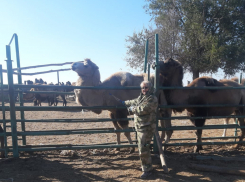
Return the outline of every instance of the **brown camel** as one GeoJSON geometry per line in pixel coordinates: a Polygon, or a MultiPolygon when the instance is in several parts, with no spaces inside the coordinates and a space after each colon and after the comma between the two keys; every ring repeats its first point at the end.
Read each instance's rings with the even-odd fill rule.
{"type": "MultiPolygon", "coordinates": [[[[24,93],[23,95],[23,99],[26,100],[35,99],[33,100],[34,106],[41,106],[41,102],[45,101],[47,98],[49,106],[53,105],[51,104],[57,105],[57,103],[56,94],[47,94],[31,93],[24,93]]],[[[54,89],[50,88],[31,88],[30,91],[54,91],[54,89]]],[[[36,83],[38,84],[34,84],[37,85],[43,85],[39,83],[36,83]]],[[[52,84],[47,84],[50,85],[54,85],[52,84]]]]}
{"type": "MultiPolygon", "coordinates": [[[[143,80],[147,80],[147,74],[133,75],[127,72],[119,72],[115,73],[101,83],[100,78],[100,74],[98,66],[89,59],[85,59],[85,61],[81,62],[76,62],[72,64],[72,70],[76,72],[79,77],[77,81],[76,86],[91,86],[108,87],[112,87],[135,86],[139,86],[143,80]]],[[[84,106],[121,106],[123,105],[112,96],[112,95],[123,100],[129,100],[138,97],[140,90],[108,90],[102,89],[98,90],[92,89],[76,89],[74,90],[76,97],[76,102],[84,106]]],[[[111,119],[117,119],[117,121],[113,121],[114,127],[117,130],[123,129],[127,129],[129,124],[128,120],[123,120],[120,118],[127,118],[128,113],[127,109],[118,109],[112,108],[114,109],[109,109],[109,115],[111,119]]],[[[130,144],[132,144],[132,142],[129,131],[124,133],[127,138],[130,144]]],[[[92,111],[98,114],[102,113],[102,109],[92,109],[92,111]]],[[[120,144],[120,134],[118,131],[117,136],[117,144],[120,144]]],[[[130,152],[134,152],[134,148],[131,148],[130,152]]],[[[151,76],[151,80],[154,78],[151,76]]]]}
{"type": "MultiPolygon", "coordinates": [[[[225,105],[230,104],[237,105],[245,103],[245,96],[243,90],[241,89],[211,90],[186,90],[174,89],[168,90],[164,90],[166,98],[168,104],[173,105],[206,105],[219,104],[225,105]]],[[[185,109],[188,111],[188,116],[193,117],[204,116],[227,116],[233,113],[237,115],[245,115],[244,107],[203,107],[191,108],[182,106],[184,108],[173,108],[174,111],[181,112],[185,109]]],[[[180,63],[170,58],[164,61],[160,61],[160,74],[162,74],[164,78],[164,86],[172,87],[173,86],[181,86],[183,77],[183,69],[180,63]]],[[[196,79],[186,87],[202,87],[206,86],[225,87],[242,87],[239,84],[231,80],[222,80],[218,81],[215,79],[208,77],[202,77],[196,79]]],[[[204,126],[206,119],[191,119],[192,123],[197,127],[201,127],[204,126]]],[[[198,129],[196,133],[197,137],[197,142],[202,142],[201,136],[202,134],[202,129],[198,129]]],[[[202,149],[202,145],[198,144],[194,149],[194,152],[198,152],[202,149]]],[[[243,140],[245,132],[245,129],[240,129],[242,130],[239,141],[243,140]]],[[[239,118],[240,126],[244,126],[244,118],[239,118]]],[[[236,147],[240,147],[237,144],[236,147]]]]}
{"type": "MultiPolygon", "coordinates": [[[[224,123],[226,125],[228,125],[230,120],[233,119],[235,123],[235,118],[225,118],[224,123]]],[[[222,137],[226,137],[227,128],[224,128],[224,130],[222,136],[222,137]]],[[[239,81],[238,77],[235,77],[230,79],[238,83],[238,79],[239,81]]],[[[245,79],[242,79],[241,84],[243,87],[245,83],[245,79]]]]}

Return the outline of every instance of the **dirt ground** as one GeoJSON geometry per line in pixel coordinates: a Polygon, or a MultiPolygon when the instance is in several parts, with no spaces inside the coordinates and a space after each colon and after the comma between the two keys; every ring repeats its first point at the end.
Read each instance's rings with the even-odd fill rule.
{"type": "MultiPolygon", "coordinates": [[[[124,148],[119,152],[115,152],[114,149],[100,149],[76,150],[77,155],[72,157],[61,155],[61,151],[48,151],[28,153],[21,152],[19,158],[12,158],[11,152],[8,159],[0,159],[0,182],[39,182],[43,181],[68,182],[105,181],[117,182],[122,181],[142,181],[139,177],[141,174],[140,163],[137,148],[134,154],[129,154],[129,148],[124,148]]],[[[185,181],[189,182],[204,181],[240,182],[245,181],[245,176],[222,173],[200,171],[196,169],[190,168],[190,164],[202,164],[210,166],[223,167],[227,167],[234,170],[244,170],[245,161],[244,159],[245,151],[245,146],[238,150],[234,150],[231,145],[223,145],[221,146],[209,145],[204,147],[200,154],[193,154],[193,146],[169,147],[165,153],[166,162],[169,169],[169,174],[164,174],[161,168],[160,160],[158,155],[152,153],[154,171],[154,175],[146,181],[158,181],[181,182],[185,181]],[[212,159],[201,160],[196,158],[200,156],[217,156],[223,159],[232,157],[236,158],[232,161],[226,160],[210,160],[212,159]]],[[[82,144],[80,145],[116,142],[116,133],[111,133],[105,134],[88,134],[45,136],[27,136],[27,145],[41,145],[64,144],[82,144]]],[[[100,122],[98,123],[26,123],[26,131],[64,130],[74,129],[101,128],[113,128],[112,122],[100,122]]],[[[50,111],[30,112],[28,110],[25,114],[25,119],[36,119],[93,118],[108,118],[108,111],[104,111],[99,116],[90,112],[72,112],[50,111]]],[[[172,138],[195,138],[195,130],[191,131],[174,131],[172,138]]],[[[223,131],[224,130],[207,130],[203,131],[203,137],[208,137],[221,136],[223,131]]],[[[176,126],[192,125],[189,120],[175,120],[171,123],[176,126]]],[[[207,120],[206,124],[223,124],[223,119],[218,120],[207,120]]],[[[234,129],[229,129],[226,135],[231,136],[234,134],[234,129]]],[[[70,101],[67,106],[77,106],[74,102],[70,101]]],[[[126,142],[126,137],[122,134],[121,140],[126,142]]],[[[171,141],[171,143],[178,142],[194,142],[192,141],[171,141]]],[[[8,136],[8,145],[11,145],[11,138],[8,136]]],[[[17,112],[17,119],[21,118],[19,112],[17,112]]],[[[135,137],[134,133],[130,133],[133,140],[135,137]]],[[[20,125],[18,122],[18,131],[20,131],[20,125]]],[[[130,120],[130,127],[134,123],[130,120]]],[[[25,106],[31,105],[31,103],[26,103],[25,106]]],[[[7,111],[7,119],[10,115],[7,111]]],[[[47,106],[47,103],[42,104],[47,106]]],[[[22,141],[19,141],[20,146],[22,141]]]]}

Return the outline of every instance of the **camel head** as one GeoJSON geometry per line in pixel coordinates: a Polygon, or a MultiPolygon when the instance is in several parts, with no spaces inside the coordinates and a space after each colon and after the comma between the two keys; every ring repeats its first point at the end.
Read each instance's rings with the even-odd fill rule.
{"type": "MultiPolygon", "coordinates": [[[[34,99],[35,95],[34,93],[25,93],[24,91],[23,96],[24,101],[25,100],[29,100],[34,99]]],[[[37,91],[33,88],[31,88],[30,91],[37,91]]]]}
{"type": "MultiPolygon", "coordinates": [[[[181,64],[177,61],[171,58],[169,58],[164,61],[159,61],[159,67],[160,65],[159,72],[160,76],[162,76],[163,82],[162,86],[182,86],[183,72],[183,68],[181,64]]],[[[152,67],[154,69],[155,69],[153,65],[152,67]]]]}
{"type": "MultiPolygon", "coordinates": [[[[85,59],[84,61],[80,62],[76,62],[72,64],[71,69],[77,73],[83,81],[84,80],[89,80],[92,85],[95,86],[99,85],[100,81],[100,76],[99,67],[89,59],[85,59]]],[[[80,85],[80,83],[78,84],[77,82],[77,85],[80,85]]]]}
{"type": "Polygon", "coordinates": [[[76,72],[78,72],[76,73],[80,76],[92,76],[95,72],[95,71],[99,69],[98,66],[89,59],[86,59],[82,62],[74,62],[71,67],[72,70],[76,72]]]}

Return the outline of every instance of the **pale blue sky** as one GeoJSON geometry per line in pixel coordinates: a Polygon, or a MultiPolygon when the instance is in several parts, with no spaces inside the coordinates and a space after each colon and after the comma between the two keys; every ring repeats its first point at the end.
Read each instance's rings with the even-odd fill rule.
{"type": "MultiPolygon", "coordinates": [[[[9,0],[11,1],[0,0],[0,9],[1,13],[0,20],[1,24],[0,29],[0,53],[1,63],[5,70],[6,64],[4,60],[6,59],[5,47],[9,42],[13,34],[16,33],[19,39],[20,59],[21,67],[44,64],[58,63],[78,61],[89,58],[99,66],[101,74],[101,80],[103,80],[115,72],[120,71],[131,71],[124,60],[126,53],[126,37],[132,35],[134,31],[139,32],[143,27],[147,27],[153,22],[150,22],[150,16],[146,14],[143,8],[145,4],[145,0],[71,0],[67,1],[61,0],[25,0],[21,1],[17,0],[9,0]]],[[[76,73],[72,71],[60,72],[60,81],[76,81],[77,77],[76,73]]],[[[57,73],[49,73],[47,74],[32,76],[29,79],[42,78],[49,82],[57,82],[57,73]]],[[[56,69],[69,68],[70,65],[59,67],[48,67],[40,69],[26,70],[22,72],[35,72],[56,69]]],[[[13,67],[16,67],[15,47],[12,42],[11,47],[13,63],[13,67]]],[[[22,80],[28,79],[23,75],[22,80]]]]}
{"type": "MultiPolygon", "coordinates": [[[[99,66],[102,81],[113,73],[120,71],[127,71],[137,73],[125,65],[124,59],[126,55],[126,38],[136,32],[141,31],[143,27],[147,27],[155,24],[150,20],[151,18],[144,10],[145,0],[55,0],[0,0],[0,10],[1,14],[0,19],[0,59],[4,69],[6,69],[6,64],[4,60],[6,59],[5,47],[9,42],[14,33],[18,34],[19,43],[21,67],[55,63],[73,62],[83,60],[88,57],[99,66]]],[[[28,77],[23,75],[22,80],[41,78],[48,82],[57,82],[57,72],[28,77]]],[[[59,73],[61,82],[69,81],[73,82],[77,80],[77,74],[72,71],[65,71],[59,73]]],[[[35,72],[67,68],[70,68],[70,65],[59,67],[49,67],[22,71],[25,72],[35,72]]],[[[12,51],[13,67],[16,68],[15,48],[13,42],[11,48],[12,51]]],[[[184,85],[186,85],[187,80],[191,80],[191,74],[186,74],[184,80],[184,85]]],[[[218,79],[223,78],[223,74],[219,73],[212,76],[218,79]]],[[[6,83],[6,74],[4,74],[4,83],[6,83]]],[[[17,77],[15,76],[15,82],[17,82],[17,77]]]]}

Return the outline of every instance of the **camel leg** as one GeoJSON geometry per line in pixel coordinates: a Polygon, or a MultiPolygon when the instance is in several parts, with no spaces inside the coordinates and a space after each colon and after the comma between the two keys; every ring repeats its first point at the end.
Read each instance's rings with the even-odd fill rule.
{"type": "MultiPolygon", "coordinates": [[[[205,122],[205,119],[190,119],[193,124],[197,127],[201,127],[204,126],[205,122]]],[[[196,134],[196,141],[197,143],[201,143],[202,141],[202,129],[197,129],[196,134]]],[[[195,146],[194,149],[194,153],[198,153],[200,150],[204,150],[203,149],[201,144],[199,144],[195,146]]],[[[189,112],[187,112],[187,115],[191,117],[195,117],[195,115],[193,115],[189,112]]]]}
{"type": "MultiPolygon", "coordinates": [[[[118,124],[117,121],[113,121],[115,131],[116,130],[120,130],[121,129],[118,124]]],[[[117,138],[117,143],[118,145],[121,144],[120,139],[120,132],[116,132],[117,138]]],[[[120,151],[120,148],[116,148],[117,151],[120,151]]]]}
{"type": "Polygon", "coordinates": [[[53,98],[52,98],[48,96],[47,99],[49,107],[50,106],[52,106],[53,102],[53,98]]]}
{"type": "MultiPolygon", "coordinates": [[[[202,142],[202,137],[201,139],[202,135],[202,129],[198,129],[196,133],[196,138],[197,136],[196,141],[196,142],[201,143],[202,142]]],[[[200,145],[196,145],[194,148],[194,153],[198,153],[200,150],[204,150],[203,149],[201,144],[200,145]]]]}
{"type": "MultiPolygon", "coordinates": [[[[161,140],[164,141],[165,139],[165,144],[169,143],[171,137],[173,132],[173,130],[168,130],[165,132],[166,131],[162,131],[161,140]]],[[[171,120],[161,120],[161,127],[163,128],[167,128],[172,127],[171,122],[171,120]]],[[[160,114],[161,116],[162,117],[171,117],[172,111],[171,109],[167,109],[163,111],[162,110],[160,114]]],[[[167,148],[167,146],[165,146],[164,149],[165,151],[167,148]]]]}
{"type": "MultiPolygon", "coordinates": [[[[239,138],[239,142],[243,141],[243,140],[245,133],[245,128],[241,128],[241,134],[239,138]]],[[[238,119],[239,123],[240,126],[244,126],[245,125],[244,120],[244,118],[240,118],[238,119]]],[[[236,144],[234,148],[238,149],[242,144],[236,144]]]]}
{"type": "Polygon", "coordinates": [[[63,102],[63,106],[66,106],[67,102],[65,98],[65,95],[61,95],[63,102]]]}
{"type": "MultiPolygon", "coordinates": [[[[130,144],[133,144],[130,134],[130,132],[124,132],[124,134],[127,138],[130,144]]],[[[135,148],[133,147],[131,148],[130,149],[130,153],[131,153],[135,152],[135,148]]],[[[127,125],[122,128],[124,129],[129,129],[128,125],[127,125]]]]}
{"type": "MultiPolygon", "coordinates": [[[[2,136],[0,136],[1,147],[0,148],[3,149],[4,147],[4,137],[2,136]]],[[[4,151],[1,151],[0,156],[0,158],[4,158],[4,151]]],[[[0,124],[0,131],[1,133],[4,132],[0,124]]]]}
{"type": "MultiPolygon", "coordinates": [[[[224,125],[230,124],[229,123],[229,119],[231,118],[226,118],[224,121],[224,125]]],[[[222,137],[226,137],[226,134],[227,128],[224,128],[223,134],[222,137]]]]}
{"type": "MultiPolygon", "coordinates": [[[[120,128],[117,122],[118,121],[113,121],[114,128],[115,130],[119,130],[120,128]]],[[[122,143],[120,141],[120,132],[116,132],[117,138],[117,144],[118,144],[122,143]]],[[[115,119],[115,115],[111,112],[110,111],[109,115],[111,119],[115,119]]],[[[120,148],[116,148],[117,151],[120,151],[120,148]]]]}
{"type": "MultiPolygon", "coordinates": [[[[126,109],[118,110],[120,109],[116,110],[116,118],[118,118],[118,122],[117,123],[120,128],[124,129],[128,129],[129,121],[125,120],[127,121],[123,120],[120,120],[120,118],[127,118],[128,111],[126,109]]],[[[124,134],[128,140],[130,144],[134,144],[133,143],[130,136],[130,132],[124,132],[124,134]]],[[[135,148],[133,147],[130,148],[130,153],[133,153],[135,150],[135,148]]]]}

